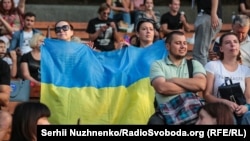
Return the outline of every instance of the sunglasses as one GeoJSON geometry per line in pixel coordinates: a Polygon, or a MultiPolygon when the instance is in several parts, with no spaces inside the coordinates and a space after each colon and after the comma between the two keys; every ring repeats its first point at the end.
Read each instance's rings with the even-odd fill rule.
{"type": "Polygon", "coordinates": [[[56,33],[60,33],[62,31],[60,30],[67,31],[71,28],[70,27],[69,25],[64,25],[60,27],[55,27],[55,31],[56,33]]]}

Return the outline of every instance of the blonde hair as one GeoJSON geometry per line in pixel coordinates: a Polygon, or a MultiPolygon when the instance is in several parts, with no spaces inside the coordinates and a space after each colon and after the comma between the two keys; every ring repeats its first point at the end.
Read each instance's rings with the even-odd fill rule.
{"type": "Polygon", "coordinates": [[[39,33],[35,33],[32,37],[30,41],[30,47],[32,48],[36,48],[37,47],[40,40],[44,40],[45,38],[45,36],[43,34],[39,33]]]}

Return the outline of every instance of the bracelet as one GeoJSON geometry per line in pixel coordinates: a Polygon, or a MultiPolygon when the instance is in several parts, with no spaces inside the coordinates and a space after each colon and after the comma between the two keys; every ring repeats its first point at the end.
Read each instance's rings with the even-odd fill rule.
{"type": "Polygon", "coordinates": [[[245,104],[245,105],[248,109],[249,112],[250,109],[250,104],[245,104]]]}

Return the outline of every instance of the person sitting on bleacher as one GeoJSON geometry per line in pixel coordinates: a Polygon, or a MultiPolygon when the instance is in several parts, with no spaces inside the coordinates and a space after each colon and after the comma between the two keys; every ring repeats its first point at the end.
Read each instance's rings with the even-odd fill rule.
{"type": "Polygon", "coordinates": [[[41,54],[40,47],[42,45],[45,38],[41,33],[37,33],[33,35],[30,41],[30,45],[32,49],[31,51],[23,55],[22,54],[21,61],[21,69],[22,77],[27,80],[30,80],[31,84],[35,85],[40,86],[41,77],[40,70],[40,63],[41,57],[40,52],[41,54]]]}
{"type": "MultiPolygon", "coordinates": [[[[237,37],[238,36],[240,43],[240,49],[241,53],[242,63],[247,66],[250,67],[250,38],[248,34],[250,27],[250,18],[246,15],[239,14],[238,16],[237,14],[233,21],[232,26],[232,32],[236,33],[237,37]]],[[[214,44],[211,47],[209,53],[209,59],[212,60],[216,60],[218,59],[218,55],[217,52],[219,52],[219,45],[218,47],[220,37],[217,37],[215,40],[214,44]]]]}
{"type": "Polygon", "coordinates": [[[210,61],[205,65],[205,69],[207,74],[207,82],[206,89],[203,93],[203,96],[207,103],[221,102],[226,104],[230,107],[236,118],[237,124],[242,125],[250,125],[250,109],[248,108],[250,103],[250,91],[249,87],[250,79],[250,68],[243,64],[241,64],[242,60],[240,56],[241,52],[240,40],[238,37],[237,33],[229,32],[223,34],[220,38],[219,43],[219,60],[210,61]],[[231,78],[234,84],[239,83],[245,98],[246,104],[236,102],[233,95],[230,95],[231,100],[223,99],[221,93],[218,88],[221,86],[225,86],[226,81],[226,77],[231,78]]]}
{"type": "Polygon", "coordinates": [[[131,45],[140,48],[145,48],[150,46],[156,41],[159,39],[158,36],[155,35],[155,31],[156,25],[155,21],[152,19],[144,18],[140,18],[136,26],[135,31],[136,29],[135,34],[131,35],[128,42],[119,42],[119,44],[118,44],[120,47],[129,46],[131,45]]]}
{"type": "Polygon", "coordinates": [[[145,18],[154,20],[155,24],[155,36],[159,36],[160,26],[160,12],[155,10],[154,9],[154,1],[152,0],[144,0],[144,10],[139,12],[138,14],[137,21],[135,21],[136,25],[137,25],[141,18],[145,18]]]}
{"type": "Polygon", "coordinates": [[[131,24],[131,17],[130,12],[131,8],[131,4],[130,0],[106,0],[107,5],[110,7],[109,18],[114,19],[114,20],[117,24],[119,21],[119,29],[121,30],[123,28],[128,28],[131,24]]]}
{"type": "Polygon", "coordinates": [[[132,8],[130,13],[131,19],[131,24],[134,24],[135,25],[136,20],[137,22],[139,12],[144,10],[144,6],[143,2],[144,4],[144,0],[131,0],[131,2],[132,8]]]}
{"type": "Polygon", "coordinates": [[[16,52],[14,52],[8,53],[7,51],[7,47],[5,41],[4,41],[0,39],[0,58],[6,62],[7,62],[10,67],[11,72],[10,75],[11,73],[11,78],[14,78],[16,76],[17,72],[17,57],[16,52]]]}
{"type": "Polygon", "coordinates": [[[74,35],[74,28],[72,24],[68,21],[64,20],[60,20],[55,23],[55,27],[54,29],[56,34],[56,38],[62,40],[66,41],[70,41],[80,43],[84,43],[88,45],[90,43],[86,41],[81,41],[83,40],[79,37],[74,35]]]}
{"type": "Polygon", "coordinates": [[[23,28],[23,15],[25,8],[25,0],[20,0],[17,7],[15,7],[15,4],[13,0],[1,0],[0,3],[0,38],[8,40],[7,45],[9,44],[9,41],[12,37],[13,32],[17,31],[23,28]]]}
{"type": "Polygon", "coordinates": [[[171,0],[169,4],[169,11],[165,13],[161,16],[160,25],[161,23],[161,29],[164,37],[166,37],[167,34],[173,31],[178,30],[183,32],[188,31],[186,32],[190,31],[190,26],[188,22],[187,21],[187,17],[186,17],[184,12],[180,12],[180,4],[181,4],[180,0],[171,0]]]}
{"type": "Polygon", "coordinates": [[[238,11],[240,14],[244,14],[248,16],[250,16],[250,1],[248,0],[239,0],[239,4],[238,11]]]}
{"type": "Polygon", "coordinates": [[[144,48],[149,46],[153,44],[157,39],[157,37],[155,37],[155,21],[151,19],[143,18],[142,18],[138,21],[135,31],[136,29],[136,33],[137,39],[136,43],[132,43],[137,47],[144,48]]]}
{"type": "Polygon", "coordinates": [[[5,110],[1,109],[4,108],[8,108],[10,93],[11,93],[10,82],[10,69],[8,66],[7,62],[3,61],[0,57],[0,140],[2,141],[7,134],[8,132],[9,127],[10,129],[12,119],[11,114],[5,110]]]}
{"type": "Polygon", "coordinates": [[[89,39],[94,42],[94,46],[97,50],[104,51],[109,51],[114,50],[116,49],[115,45],[115,41],[119,41],[119,37],[117,34],[117,26],[114,21],[114,20],[109,18],[110,10],[111,10],[108,4],[104,3],[102,3],[99,8],[98,11],[98,17],[92,19],[88,22],[87,33],[89,33],[89,39]]]}
{"type": "Polygon", "coordinates": [[[9,51],[15,50],[19,48],[21,52],[21,56],[22,55],[31,51],[32,49],[29,42],[34,34],[37,33],[41,33],[40,30],[33,28],[35,23],[36,17],[36,15],[35,14],[31,12],[26,12],[24,16],[24,25],[23,29],[22,29],[18,31],[14,32],[13,36],[10,42],[10,46],[8,50],[9,51]]]}

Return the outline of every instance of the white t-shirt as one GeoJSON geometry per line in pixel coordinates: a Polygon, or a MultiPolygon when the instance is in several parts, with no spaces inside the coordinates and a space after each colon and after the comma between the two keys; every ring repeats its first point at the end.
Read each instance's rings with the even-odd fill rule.
{"type": "Polygon", "coordinates": [[[225,83],[225,79],[223,78],[227,77],[231,78],[233,83],[235,83],[239,82],[243,92],[245,91],[245,79],[248,77],[250,77],[250,68],[244,65],[240,65],[239,63],[237,70],[233,72],[228,71],[224,66],[221,61],[222,60],[215,60],[217,61],[212,61],[208,62],[205,66],[205,70],[208,72],[212,73],[214,76],[214,82],[213,91],[213,95],[217,97],[219,96],[218,87],[225,83]]]}
{"type": "Polygon", "coordinates": [[[1,59],[5,61],[9,64],[7,65],[12,65],[13,63],[10,57],[4,57],[1,59]]]}
{"type": "Polygon", "coordinates": [[[21,48],[20,46],[21,53],[22,55],[31,51],[32,49],[30,46],[30,41],[33,35],[33,31],[28,32],[24,31],[23,34],[23,38],[24,38],[21,48]]]}
{"type": "Polygon", "coordinates": [[[241,53],[242,61],[243,64],[248,66],[249,68],[250,66],[250,38],[248,35],[246,39],[247,40],[242,41],[240,44],[240,49],[241,53]]]}
{"type": "Polygon", "coordinates": [[[10,44],[10,41],[7,36],[3,35],[4,36],[0,36],[0,39],[4,41],[6,45],[7,50],[8,49],[10,44]]]}

